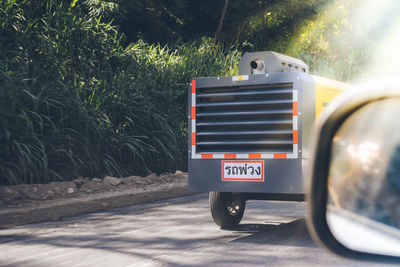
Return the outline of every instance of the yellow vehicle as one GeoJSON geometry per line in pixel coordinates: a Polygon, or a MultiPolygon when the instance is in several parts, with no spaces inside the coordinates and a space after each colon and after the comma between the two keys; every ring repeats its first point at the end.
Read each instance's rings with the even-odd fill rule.
{"type": "Polygon", "coordinates": [[[239,76],[194,78],[189,87],[189,158],[189,189],[193,191],[209,191],[211,211],[216,224],[222,227],[234,226],[239,223],[243,215],[246,200],[253,199],[278,200],[303,200],[305,191],[303,178],[310,156],[310,139],[316,117],[329,102],[342,91],[347,89],[351,85],[308,74],[308,67],[303,61],[273,52],[245,53],[239,63],[239,76]]]}

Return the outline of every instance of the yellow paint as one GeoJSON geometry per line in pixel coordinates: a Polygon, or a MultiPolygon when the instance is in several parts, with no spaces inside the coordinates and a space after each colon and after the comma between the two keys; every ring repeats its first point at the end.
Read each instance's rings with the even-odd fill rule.
{"type": "Polygon", "coordinates": [[[338,95],[345,90],[351,89],[352,85],[332,80],[313,75],[315,83],[315,117],[316,119],[324,108],[326,106],[338,95]]]}
{"type": "Polygon", "coordinates": [[[315,110],[315,114],[316,118],[317,118],[325,106],[327,106],[336,96],[342,92],[342,90],[335,88],[323,85],[324,84],[316,84],[316,95],[315,110]]]}

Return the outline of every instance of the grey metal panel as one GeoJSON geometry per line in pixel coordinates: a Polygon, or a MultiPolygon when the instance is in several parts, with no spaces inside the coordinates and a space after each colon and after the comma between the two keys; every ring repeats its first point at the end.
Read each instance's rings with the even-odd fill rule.
{"type": "Polygon", "coordinates": [[[275,52],[269,51],[264,51],[258,52],[245,53],[239,62],[239,75],[253,74],[252,70],[255,70],[250,67],[250,62],[254,60],[258,59],[263,62],[264,66],[263,72],[269,73],[278,72],[283,72],[281,71],[288,72],[295,71],[308,73],[309,69],[308,67],[302,60],[284,55],[275,52]]]}
{"type": "Polygon", "coordinates": [[[271,193],[294,194],[304,194],[304,185],[301,174],[302,168],[302,159],[264,159],[264,182],[260,182],[248,181],[244,182],[240,181],[222,181],[221,177],[222,173],[221,164],[222,160],[210,159],[198,159],[193,161],[189,165],[189,190],[201,192],[206,191],[233,192],[248,192],[271,193]]]}
{"type": "Polygon", "coordinates": [[[302,137],[299,136],[299,140],[302,140],[302,152],[303,158],[311,158],[311,152],[312,136],[315,126],[315,110],[316,96],[315,94],[316,90],[316,86],[313,78],[311,75],[300,73],[299,75],[301,83],[301,90],[299,90],[299,108],[299,113],[301,110],[301,115],[299,115],[299,119],[301,118],[301,121],[299,120],[299,128],[301,124],[301,133],[302,137]]]}
{"type": "MultiPolygon", "coordinates": [[[[304,194],[304,173],[308,163],[307,159],[309,156],[308,149],[310,142],[311,133],[314,127],[315,109],[315,84],[311,75],[306,73],[294,72],[287,72],[285,73],[277,73],[249,75],[249,80],[241,81],[233,81],[231,77],[220,77],[202,78],[196,79],[197,88],[206,87],[217,87],[237,85],[247,85],[265,83],[269,84],[282,83],[293,83],[293,89],[298,91],[298,159],[260,159],[265,161],[265,182],[260,182],[221,181],[221,161],[224,159],[191,159],[189,150],[189,189],[192,191],[211,191],[244,192],[275,193],[282,194],[304,194]]],[[[189,107],[188,111],[191,115],[191,98],[189,93],[189,107]]],[[[189,134],[188,143],[191,149],[191,139],[189,134]]],[[[191,120],[189,119],[189,129],[191,129],[191,120]]]]}
{"type": "Polygon", "coordinates": [[[211,77],[195,78],[196,82],[196,88],[215,87],[222,87],[236,85],[248,85],[267,84],[290,83],[298,76],[298,72],[292,72],[284,73],[276,72],[278,73],[260,74],[248,75],[249,80],[233,81],[232,76],[211,77]]]}

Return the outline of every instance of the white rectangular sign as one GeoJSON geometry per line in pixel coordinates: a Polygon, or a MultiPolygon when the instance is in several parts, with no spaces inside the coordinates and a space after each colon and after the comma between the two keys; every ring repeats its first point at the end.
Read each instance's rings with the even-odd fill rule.
{"type": "Polygon", "coordinates": [[[264,161],[260,160],[240,161],[233,161],[223,160],[221,165],[222,167],[222,180],[225,181],[264,181],[264,161]]]}

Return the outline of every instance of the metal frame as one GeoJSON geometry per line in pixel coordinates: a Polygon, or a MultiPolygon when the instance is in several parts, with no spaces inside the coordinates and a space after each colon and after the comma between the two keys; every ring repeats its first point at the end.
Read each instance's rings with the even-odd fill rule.
{"type": "Polygon", "coordinates": [[[191,132],[190,136],[191,140],[190,159],[254,159],[291,158],[295,159],[299,157],[298,135],[301,130],[299,132],[298,105],[299,102],[298,97],[298,79],[293,79],[292,75],[288,75],[284,72],[283,75],[266,74],[231,76],[221,77],[201,78],[192,80],[189,87],[189,92],[191,92],[190,103],[191,110],[190,111],[190,126],[191,132]],[[293,152],[286,154],[278,153],[246,154],[230,154],[218,153],[208,154],[196,153],[196,118],[195,114],[196,106],[196,88],[209,87],[216,84],[220,87],[240,84],[241,85],[251,85],[266,84],[268,83],[293,83],[293,152]],[[274,77],[276,76],[282,76],[280,77],[274,77]]]}
{"type": "Polygon", "coordinates": [[[312,129],[315,116],[315,83],[311,75],[301,72],[281,72],[276,73],[221,77],[199,78],[193,80],[189,87],[188,102],[188,109],[189,119],[188,126],[189,132],[188,136],[189,180],[189,190],[194,191],[242,192],[251,193],[263,193],[270,194],[272,197],[278,195],[299,195],[304,194],[304,175],[307,164],[307,160],[310,149],[303,144],[308,144],[312,129]],[[206,154],[204,155],[196,153],[196,149],[194,140],[196,120],[195,114],[196,98],[196,89],[200,88],[217,86],[219,87],[237,85],[273,84],[276,83],[293,83],[293,99],[297,104],[297,110],[294,114],[293,130],[297,132],[297,139],[295,143],[293,153],[283,155],[279,154],[264,153],[260,154],[206,154]],[[264,176],[265,178],[263,182],[238,181],[222,181],[221,176],[221,163],[222,159],[239,160],[247,159],[252,160],[256,159],[264,161],[264,176]]]}

